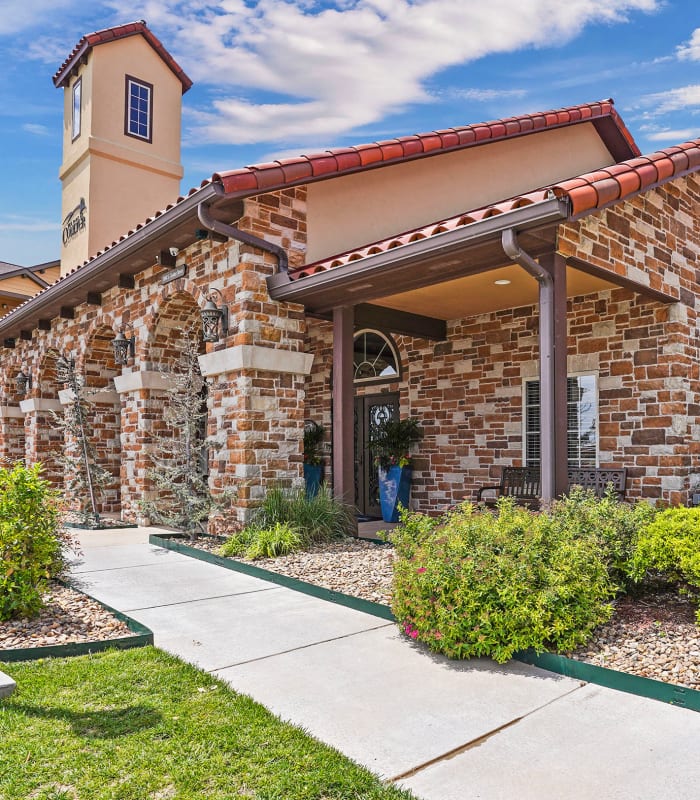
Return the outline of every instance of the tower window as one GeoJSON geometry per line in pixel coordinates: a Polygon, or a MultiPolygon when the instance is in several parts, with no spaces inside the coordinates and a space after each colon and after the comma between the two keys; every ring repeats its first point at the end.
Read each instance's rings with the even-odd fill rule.
{"type": "Polygon", "coordinates": [[[126,99],[125,122],[125,134],[150,142],[152,141],[152,111],[153,85],[126,75],[126,99]]]}
{"type": "Polygon", "coordinates": [[[78,79],[73,86],[72,93],[72,140],[74,140],[81,134],[81,101],[82,83],[81,79],[78,79]]]}

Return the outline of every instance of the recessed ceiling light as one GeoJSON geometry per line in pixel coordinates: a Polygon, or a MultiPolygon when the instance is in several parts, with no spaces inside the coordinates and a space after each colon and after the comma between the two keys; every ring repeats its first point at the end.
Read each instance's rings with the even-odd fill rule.
{"type": "Polygon", "coordinates": [[[499,279],[494,281],[495,286],[496,285],[508,285],[512,282],[511,281],[507,279],[499,279]]]}

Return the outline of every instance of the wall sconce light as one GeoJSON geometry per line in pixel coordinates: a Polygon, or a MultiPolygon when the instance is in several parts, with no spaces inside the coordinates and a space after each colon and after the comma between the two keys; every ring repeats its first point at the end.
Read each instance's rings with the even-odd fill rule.
{"type": "Polygon", "coordinates": [[[32,385],[31,373],[27,374],[20,370],[16,377],[16,385],[17,391],[20,396],[26,396],[31,389],[32,385]]]}
{"type": "Polygon", "coordinates": [[[130,323],[126,323],[127,327],[131,328],[132,334],[130,338],[126,337],[123,329],[119,331],[111,343],[114,351],[114,357],[116,365],[122,366],[127,364],[129,359],[135,357],[135,343],[136,339],[134,329],[130,323]]]}
{"type": "Polygon", "coordinates": [[[215,343],[219,341],[222,336],[226,336],[229,329],[229,310],[223,299],[222,293],[217,288],[210,288],[206,293],[207,301],[203,309],[199,310],[202,321],[203,335],[203,341],[215,343]],[[217,306],[214,297],[218,294],[221,306],[217,306]]]}
{"type": "Polygon", "coordinates": [[[57,382],[64,384],[68,383],[72,383],[75,377],[75,363],[73,358],[66,357],[65,355],[60,355],[57,359],[55,364],[56,378],[57,382]]]}

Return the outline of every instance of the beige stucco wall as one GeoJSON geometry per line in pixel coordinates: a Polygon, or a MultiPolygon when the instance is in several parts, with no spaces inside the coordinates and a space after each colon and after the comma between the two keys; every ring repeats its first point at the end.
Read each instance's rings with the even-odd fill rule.
{"type": "Polygon", "coordinates": [[[183,170],[180,163],[181,113],[182,84],[141,35],[95,46],[79,73],[82,83],[82,121],[80,137],[71,142],[73,78],[64,90],[64,159],[59,173],[63,184],[62,219],[85,198],[87,230],[75,235],[61,250],[62,274],[66,273],[178,197],[183,170]],[[124,134],[126,75],[153,85],[152,104],[153,111],[152,142],[124,134]]]}
{"type": "Polygon", "coordinates": [[[591,122],[565,128],[546,131],[513,139],[435,156],[312,184],[308,188],[308,263],[375,241],[536,189],[551,183],[614,163],[591,122]]]}

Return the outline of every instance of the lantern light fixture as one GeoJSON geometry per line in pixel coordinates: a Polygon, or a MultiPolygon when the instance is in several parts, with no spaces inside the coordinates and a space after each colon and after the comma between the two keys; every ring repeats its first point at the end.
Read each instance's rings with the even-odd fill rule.
{"type": "Polygon", "coordinates": [[[228,307],[224,301],[221,291],[211,286],[206,293],[207,301],[204,307],[200,310],[200,314],[202,322],[203,338],[203,342],[210,342],[214,343],[219,341],[221,337],[225,337],[229,330],[229,318],[230,316],[228,307]],[[216,298],[218,295],[220,306],[216,305],[216,298]]]}
{"type": "Polygon", "coordinates": [[[123,366],[127,364],[130,358],[135,358],[135,343],[136,339],[134,329],[130,323],[126,323],[126,327],[131,328],[131,338],[125,336],[123,327],[111,342],[114,352],[114,356],[115,364],[119,366],[123,366]]]}
{"type": "Polygon", "coordinates": [[[20,396],[26,396],[31,389],[32,385],[31,373],[25,374],[21,369],[15,378],[17,391],[20,396]]]}

